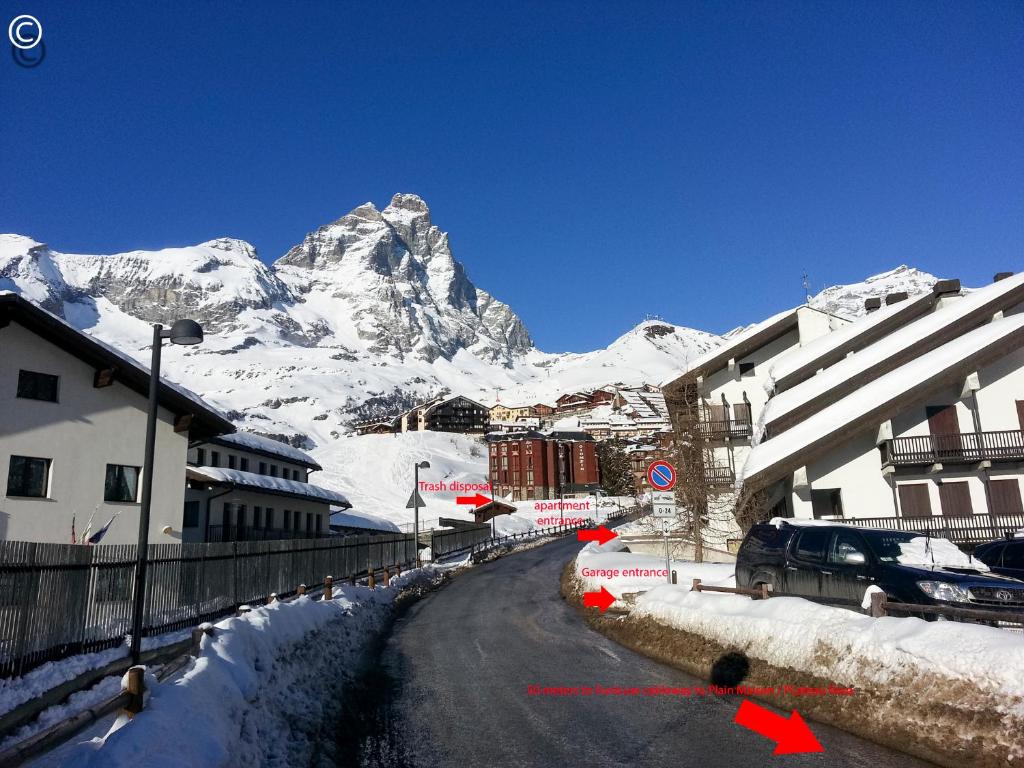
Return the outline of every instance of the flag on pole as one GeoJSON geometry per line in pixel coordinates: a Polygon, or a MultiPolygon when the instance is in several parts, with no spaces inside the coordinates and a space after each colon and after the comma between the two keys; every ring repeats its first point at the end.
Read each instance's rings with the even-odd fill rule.
{"type": "Polygon", "coordinates": [[[109,519],[107,523],[88,539],[88,543],[92,545],[97,544],[101,541],[108,531],[115,518],[118,516],[119,512],[115,512],[115,514],[109,519]]]}
{"type": "Polygon", "coordinates": [[[81,536],[80,541],[85,544],[89,543],[89,539],[92,533],[92,526],[94,514],[98,508],[98,504],[97,506],[90,515],[85,528],[81,536]]]}

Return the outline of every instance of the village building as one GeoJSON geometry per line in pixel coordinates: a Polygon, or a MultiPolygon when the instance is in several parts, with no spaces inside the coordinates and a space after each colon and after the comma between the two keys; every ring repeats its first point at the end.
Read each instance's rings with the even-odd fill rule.
{"type": "Polygon", "coordinates": [[[543,433],[535,430],[504,434],[494,433],[488,435],[489,478],[494,496],[507,498],[513,501],[564,498],[592,495],[601,485],[594,440],[587,433],[558,431],[543,433]]]}
{"type": "MultiPolygon", "coordinates": [[[[149,369],[12,292],[0,292],[0,424],[0,471],[5,492],[0,502],[0,539],[60,543],[82,543],[87,528],[104,543],[126,544],[138,542],[141,487],[150,380],[149,369]]],[[[191,392],[161,379],[158,386],[158,403],[149,542],[170,544],[181,539],[185,489],[186,455],[191,442],[210,440],[235,430],[225,417],[191,392]]]]}
{"type": "Polygon", "coordinates": [[[352,507],[343,495],[308,482],[310,473],[323,468],[308,454],[285,443],[250,433],[236,432],[194,444],[188,451],[187,486],[182,537],[184,541],[234,541],[320,537],[330,534],[332,504],[337,510],[352,507]]]}
{"type": "MultiPolygon", "coordinates": [[[[836,361],[771,398],[764,414],[764,435],[746,460],[742,473],[744,491],[763,494],[764,513],[803,518],[842,519],[857,523],[933,532],[967,544],[1001,536],[1024,526],[1020,484],[1024,476],[1024,275],[1001,274],[991,286],[964,294],[933,295],[930,310],[902,325],[876,320],[873,313],[857,322],[870,330],[881,321],[890,324],[889,332],[855,351],[838,354],[820,347],[814,354],[830,354],[836,361]]],[[[807,364],[805,351],[798,360],[779,360],[789,382],[807,364]]]]}
{"type": "Polygon", "coordinates": [[[490,409],[483,405],[463,396],[437,398],[420,404],[393,417],[376,419],[356,424],[357,434],[380,434],[415,431],[431,431],[452,432],[466,434],[482,434],[488,431],[490,420],[490,409]]]}
{"type": "Polygon", "coordinates": [[[737,468],[743,466],[749,453],[753,431],[768,398],[765,386],[773,363],[788,353],[850,324],[850,320],[801,304],[727,337],[725,343],[693,361],[687,370],[661,387],[674,431],[676,446],[686,446],[686,456],[676,456],[680,471],[680,490],[699,494],[710,502],[705,543],[722,548],[740,537],[741,532],[733,514],[738,497],[736,490],[737,468]]]}

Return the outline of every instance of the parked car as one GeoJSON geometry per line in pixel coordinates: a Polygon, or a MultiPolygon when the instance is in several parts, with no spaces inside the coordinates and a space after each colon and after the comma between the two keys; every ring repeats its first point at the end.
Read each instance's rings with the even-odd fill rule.
{"type": "Polygon", "coordinates": [[[975,549],[974,556],[985,564],[995,573],[1017,578],[1024,579],[1024,537],[999,540],[980,545],[975,549]]]}
{"type": "Polygon", "coordinates": [[[776,592],[859,605],[868,587],[874,584],[883,589],[889,600],[914,604],[930,604],[1024,613],[1024,580],[989,572],[985,565],[971,559],[947,540],[915,532],[855,527],[841,524],[774,521],[753,526],[743,541],[737,555],[736,580],[738,585],[753,587],[768,583],[776,592]]]}

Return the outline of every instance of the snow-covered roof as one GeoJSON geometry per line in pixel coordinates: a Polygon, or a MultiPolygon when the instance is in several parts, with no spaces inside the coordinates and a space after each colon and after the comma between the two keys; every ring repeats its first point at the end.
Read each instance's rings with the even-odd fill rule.
{"type": "Polygon", "coordinates": [[[399,526],[393,522],[382,517],[360,512],[354,512],[333,507],[332,506],[330,520],[331,525],[389,532],[401,532],[399,526]]]}
{"type": "Polygon", "coordinates": [[[235,446],[256,453],[284,458],[294,463],[318,470],[322,469],[320,464],[308,454],[283,442],[248,432],[237,432],[215,438],[211,442],[235,446]]]}
{"type": "Polygon", "coordinates": [[[857,346],[863,346],[874,340],[889,327],[915,318],[935,303],[936,295],[930,292],[893,304],[885,306],[849,324],[836,329],[778,358],[770,367],[768,387],[774,387],[776,383],[781,383],[794,374],[811,366],[824,367],[830,357],[857,346]]]}
{"type": "Polygon", "coordinates": [[[913,356],[915,349],[927,348],[948,337],[958,323],[969,325],[986,321],[999,309],[1024,301],[1024,273],[1020,273],[978,290],[958,299],[942,309],[922,317],[829,367],[798,385],[769,399],[762,416],[763,425],[770,426],[792,412],[820,399],[823,403],[831,390],[840,385],[856,386],[860,377],[869,375],[871,371],[889,361],[896,361],[902,356],[913,356]]]}
{"type": "MultiPolygon", "coordinates": [[[[0,313],[13,314],[37,334],[91,365],[115,368],[114,379],[148,397],[150,370],[136,360],[92,335],[73,326],[68,322],[12,291],[0,290],[0,313]]],[[[190,390],[161,376],[158,388],[160,405],[176,413],[192,413],[210,435],[233,432],[235,428],[224,414],[190,390]]]]}
{"type": "Polygon", "coordinates": [[[839,434],[875,428],[882,422],[917,402],[915,395],[926,396],[937,386],[942,386],[954,376],[963,376],[1000,355],[1024,345],[1024,314],[993,321],[949,342],[864,385],[775,437],[752,447],[739,480],[760,487],[801,466],[817,452],[827,447],[839,434]]]}
{"type": "Polygon", "coordinates": [[[271,494],[282,495],[330,503],[346,508],[352,507],[346,497],[339,493],[312,484],[221,467],[188,466],[186,472],[189,479],[220,484],[228,484],[271,494]]]}
{"type": "Polygon", "coordinates": [[[723,344],[710,350],[692,361],[684,371],[661,383],[662,389],[689,373],[710,371],[725,364],[737,355],[739,350],[764,335],[772,335],[797,324],[797,312],[804,304],[776,314],[762,321],[747,327],[726,337],[723,344]]]}

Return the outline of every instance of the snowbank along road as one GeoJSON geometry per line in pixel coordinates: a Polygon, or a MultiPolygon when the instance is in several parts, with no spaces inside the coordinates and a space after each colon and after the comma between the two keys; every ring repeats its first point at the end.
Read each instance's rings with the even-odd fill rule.
{"type": "Polygon", "coordinates": [[[914,767],[928,764],[815,722],[810,724],[826,753],[773,757],[773,743],[732,723],[742,698],[709,696],[705,698],[529,695],[530,685],[544,688],[669,686],[689,687],[706,683],[625,649],[587,627],[578,612],[559,596],[561,569],[580,547],[576,540],[565,540],[489,563],[458,576],[452,583],[413,606],[397,623],[339,722],[339,764],[378,768],[497,766],[703,766],[815,766],[914,767]]]}

